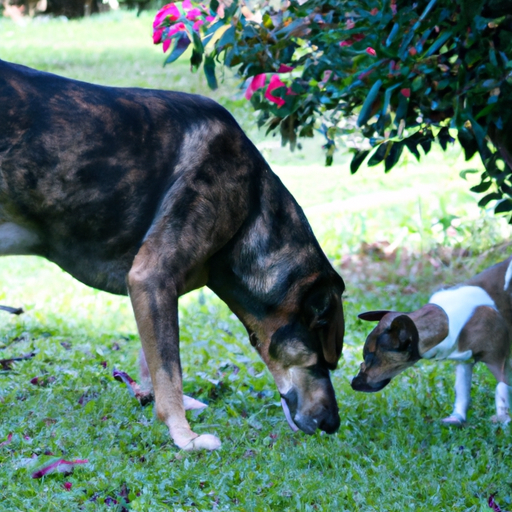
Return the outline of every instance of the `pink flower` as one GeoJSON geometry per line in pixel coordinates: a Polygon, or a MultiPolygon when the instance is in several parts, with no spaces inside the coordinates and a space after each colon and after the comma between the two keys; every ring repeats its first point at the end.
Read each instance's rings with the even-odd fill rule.
{"type": "Polygon", "coordinates": [[[162,46],[164,54],[169,48],[171,43],[171,39],[165,39],[163,42],[163,46],[162,46]]]}
{"type": "Polygon", "coordinates": [[[350,40],[341,41],[339,44],[340,47],[348,47],[352,45],[352,40],[348,39],[350,40]]]}
{"type": "Polygon", "coordinates": [[[201,10],[197,8],[194,8],[192,9],[186,13],[186,18],[191,21],[195,21],[196,19],[202,15],[201,10]]]}
{"type": "Polygon", "coordinates": [[[331,77],[333,72],[332,70],[325,70],[323,74],[322,79],[318,84],[318,85],[320,89],[324,87],[331,77]]]}
{"type": "Polygon", "coordinates": [[[192,4],[190,0],[183,0],[182,5],[183,9],[188,10],[193,8],[192,4]]]}
{"type": "Polygon", "coordinates": [[[376,56],[376,52],[373,48],[369,47],[366,49],[366,53],[367,53],[372,56],[376,56]]]}
{"type": "Polygon", "coordinates": [[[169,18],[169,21],[176,21],[181,15],[180,11],[174,3],[171,3],[166,5],[159,10],[157,14],[153,23],[153,28],[157,28],[163,23],[166,18],[169,18]]]}
{"type": "Polygon", "coordinates": [[[154,44],[158,44],[162,42],[162,36],[164,29],[162,28],[158,29],[156,29],[153,34],[153,40],[154,44]]]}
{"type": "Polygon", "coordinates": [[[412,47],[408,49],[408,51],[411,56],[415,56],[418,53],[416,48],[412,47]]]}
{"type": "Polygon", "coordinates": [[[357,34],[354,34],[353,36],[353,40],[357,42],[358,42],[364,39],[365,37],[365,35],[361,33],[357,34]]]}
{"type": "Polygon", "coordinates": [[[290,72],[294,70],[294,67],[289,66],[284,64],[280,64],[279,69],[278,67],[277,73],[283,73],[290,72]]]}
{"type": "Polygon", "coordinates": [[[63,485],[66,490],[69,491],[70,491],[72,487],[72,483],[70,482],[65,482],[63,485]]]}
{"type": "Polygon", "coordinates": [[[215,20],[215,16],[207,15],[209,16],[205,16],[207,17],[205,18],[207,22],[211,22],[215,20]]]}
{"type": "Polygon", "coordinates": [[[195,21],[192,28],[194,29],[192,30],[198,31],[199,27],[204,24],[204,21],[200,19],[199,19],[195,21]]]}
{"type": "Polygon", "coordinates": [[[264,86],[266,81],[266,75],[264,74],[261,74],[254,76],[245,93],[245,99],[250,100],[255,91],[264,86]]]}
{"type": "Polygon", "coordinates": [[[373,8],[370,12],[371,15],[375,16],[379,12],[378,8],[373,8]]]}
{"type": "Polygon", "coordinates": [[[411,92],[410,88],[404,88],[400,90],[400,92],[404,97],[409,98],[411,94],[411,92]]]}
{"type": "Polygon", "coordinates": [[[353,20],[349,19],[347,19],[346,24],[346,28],[350,30],[350,29],[354,28],[355,24],[353,20]]]}
{"type": "Polygon", "coordinates": [[[280,80],[280,79],[275,73],[271,78],[268,86],[265,93],[265,97],[270,101],[276,104],[280,107],[285,104],[285,100],[279,97],[272,95],[272,91],[278,88],[282,87],[286,87],[286,84],[280,80]]]}

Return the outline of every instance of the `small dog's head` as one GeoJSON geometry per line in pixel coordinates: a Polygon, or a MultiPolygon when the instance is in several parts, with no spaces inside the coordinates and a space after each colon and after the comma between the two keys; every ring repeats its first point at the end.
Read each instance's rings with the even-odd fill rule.
{"type": "Polygon", "coordinates": [[[421,358],[418,347],[419,343],[419,335],[417,327],[411,318],[406,314],[388,311],[372,311],[358,315],[361,319],[369,321],[378,321],[379,323],[368,336],[364,345],[363,352],[364,361],[361,365],[358,375],[353,379],[351,385],[354,390],[366,392],[375,392],[382,389],[397,375],[414,364],[421,358]]]}

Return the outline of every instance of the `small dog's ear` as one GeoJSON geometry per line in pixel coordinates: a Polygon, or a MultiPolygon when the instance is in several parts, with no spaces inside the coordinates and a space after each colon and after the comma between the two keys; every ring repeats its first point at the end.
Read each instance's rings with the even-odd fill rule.
{"type": "Polygon", "coordinates": [[[396,348],[399,350],[406,350],[418,345],[419,341],[419,334],[415,323],[406,315],[401,315],[395,318],[394,318],[389,328],[390,333],[396,344],[396,348]]]}
{"type": "Polygon", "coordinates": [[[390,312],[390,310],[375,310],[377,311],[372,311],[361,313],[358,315],[358,319],[359,318],[366,321],[380,321],[386,314],[390,312]]]}

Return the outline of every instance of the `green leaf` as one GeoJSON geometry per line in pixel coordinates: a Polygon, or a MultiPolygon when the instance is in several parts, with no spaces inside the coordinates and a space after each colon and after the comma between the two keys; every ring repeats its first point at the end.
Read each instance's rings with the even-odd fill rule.
{"type": "Polygon", "coordinates": [[[425,54],[424,57],[425,58],[430,56],[443,46],[447,41],[454,34],[450,31],[446,31],[443,35],[439,36],[437,40],[432,44],[425,54]]]}
{"type": "Polygon", "coordinates": [[[382,162],[385,158],[386,158],[388,149],[390,144],[393,144],[390,142],[385,142],[381,144],[380,144],[376,151],[373,154],[369,160],[367,164],[369,166],[375,166],[382,162]]]}
{"type": "Polygon", "coordinates": [[[478,206],[483,208],[484,207],[490,202],[494,200],[498,200],[502,198],[501,194],[497,192],[493,192],[486,195],[478,202],[478,206]]]}
{"type": "Polygon", "coordinates": [[[164,63],[164,65],[170,64],[175,61],[186,51],[190,44],[189,38],[184,34],[180,35],[182,36],[175,37],[172,45],[171,50],[167,58],[164,63]]]}
{"type": "Polygon", "coordinates": [[[372,110],[372,106],[377,96],[382,85],[382,80],[378,79],[373,85],[369,92],[361,109],[357,122],[357,126],[362,126],[370,118],[372,110]]]}
{"type": "Polygon", "coordinates": [[[504,199],[496,206],[494,210],[495,214],[504,213],[506,213],[512,211],[512,200],[510,199],[504,199]]]}
{"type": "Polygon", "coordinates": [[[385,173],[389,172],[398,162],[402,153],[404,146],[404,141],[400,141],[391,143],[391,146],[389,150],[385,159],[385,173]]]}
{"type": "Polygon", "coordinates": [[[204,73],[207,80],[208,85],[212,90],[216,90],[218,87],[215,71],[215,62],[213,56],[207,56],[204,63],[203,68],[204,73]]]}
{"type": "Polygon", "coordinates": [[[472,131],[463,126],[464,127],[459,128],[457,137],[458,137],[459,142],[464,150],[466,160],[471,159],[478,150],[478,145],[474,135],[472,131]]]}
{"type": "Polygon", "coordinates": [[[350,170],[351,174],[355,174],[363,162],[370,152],[370,150],[361,150],[354,154],[354,156],[350,164],[350,170]]]}
{"type": "Polygon", "coordinates": [[[399,32],[400,26],[398,23],[395,23],[392,28],[386,40],[386,47],[389,47],[391,44],[395,39],[399,32]]]}
{"type": "Polygon", "coordinates": [[[196,52],[195,48],[192,52],[191,58],[190,60],[192,69],[195,71],[198,69],[202,61],[202,54],[197,52],[196,52]]]}
{"type": "Polygon", "coordinates": [[[475,169],[469,169],[461,171],[460,171],[459,175],[462,179],[466,180],[468,174],[476,174],[480,172],[479,170],[475,169]]]}
{"type": "Polygon", "coordinates": [[[492,181],[488,180],[486,181],[482,181],[481,183],[470,188],[470,191],[477,193],[481,193],[487,191],[490,187],[492,185],[492,181]]]}
{"type": "Polygon", "coordinates": [[[233,45],[235,42],[235,37],[236,31],[235,26],[231,26],[230,28],[225,31],[216,45],[219,50],[221,50],[225,47],[229,45],[233,45]]]}

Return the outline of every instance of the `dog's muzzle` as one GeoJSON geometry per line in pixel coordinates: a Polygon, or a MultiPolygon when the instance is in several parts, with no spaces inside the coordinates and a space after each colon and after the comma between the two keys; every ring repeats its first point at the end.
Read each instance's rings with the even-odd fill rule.
{"type": "Polygon", "coordinates": [[[281,397],[281,402],[285,416],[291,429],[295,432],[300,429],[307,434],[312,435],[318,429],[322,430],[329,434],[336,432],[340,425],[340,421],[337,404],[334,401],[334,407],[330,410],[325,407],[321,407],[319,411],[312,415],[305,415],[297,411],[298,399],[297,392],[293,389],[281,397]]]}
{"type": "Polygon", "coordinates": [[[385,379],[376,383],[368,383],[366,374],[359,374],[351,381],[351,386],[355,391],[368,392],[375,392],[379,391],[389,384],[392,379],[385,379]]]}

